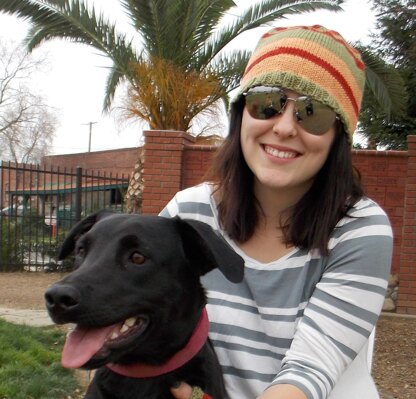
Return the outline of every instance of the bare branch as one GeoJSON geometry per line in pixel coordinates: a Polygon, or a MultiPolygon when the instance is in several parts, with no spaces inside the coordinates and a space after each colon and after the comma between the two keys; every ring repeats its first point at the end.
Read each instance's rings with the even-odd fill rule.
{"type": "Polygon", "coordinates": [[[1,159],[6,160],[10,159],[16,162],[35,162],[40,160],[41,156],[46,154],[52,143],[57,123],[56,111],[46,105],[45,101],[41,96],[33,94],[29,86],[32,73],[46,68],[45,58],[35,58],[15,45],[8,44],[0,41],[0,149],[1,159]]]}

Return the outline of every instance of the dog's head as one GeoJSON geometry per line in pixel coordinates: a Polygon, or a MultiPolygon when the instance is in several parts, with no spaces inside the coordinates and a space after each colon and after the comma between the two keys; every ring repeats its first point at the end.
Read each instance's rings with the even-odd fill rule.
{"type": "Polygon", "coordinates": [[[178,343],[186,342],[205,302],[205,296],[199,278],[217,267],[229,281],[237,283],[243,279],[243,261],[220,236],[207,225],[201,222],[176,218],[170,219],[154,216],[115,214],[99,212],[84,219],[73,228],[63,243],[60,255],[61,260],[73,252],[75,256],[74,272],[48,289],[45,294],[47,308],[52,319],[57,323],[74,323],[78,326],[67,342],[62,361],[69,367],[95,368],[110,362],[130,363],[138,360],[155,365],[175,350],[178,343]]]}

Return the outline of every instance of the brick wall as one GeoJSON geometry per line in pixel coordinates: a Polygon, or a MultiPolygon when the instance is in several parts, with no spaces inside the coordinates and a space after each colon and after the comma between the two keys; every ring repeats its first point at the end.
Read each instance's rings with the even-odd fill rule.
{"type": "Polygon", "coordinates": [[[399,272],[403,223],[405,190],[406,186],[408,161],[408,155],[406,151],[379,151],[357,150],[353,152],[353,162],[355,167],[360,171],[365,191],[367,195],[378,203],[388,214],[393,227],[394,237],[394,251],[392,269],[393,274],[399,272]]]}
{"type": "Polygon", "coordinates": [[[399,273],[400,279],[399,294],[397,308],[397,313],[407,313],[416,314],[416,136],[408,136],[408,157],[407,180],[404,202],[403,229],[403,235],[401,249],[401,255],[399,273]]]}
{"type": "Polygon", "coordinates": [[[97,172],[117,174],[120,176],[123,174],[128,175],[132,173],[135,164],[140,154],[141,148],[134,147],[136,148],[128,148],[113,150],[91,152],[71,154],[45,156],[42,160],[41,167],[51,168],[50,167],[70,170],[79,167],[86,169],[93,170],[97,172]]]}
{"type": "Polygon", "coordinates": [[[173,131],[144,131],[145,143],[145,161],[143,167],[144,190],[143,195],[142,212],[145,213],[157,214],[177,192],[184,187],[184,178],[182,174],[183,164],[184,160],[185,146],[195,143],[195,138],[183,132],[173,131]]]}
{"type": "Polygon", "coordinates": [[[185,147],[184,157],[183,180],[183,187],[190,187],[197,184],[201,182],[204,175],[208,169],[213,156],[215,152],[218,147],[210,145],[190,145],[185,147]]]}
{"type": "MultiPolygon", "coordinates": [[[[416,137],[409,137],[409,151],[367,151],[359,150],[353,152],[353,162],[362,175],[364,186],[367,194],[381,205],[389,215],[395,235],[394,244],[393,271],[400,274],[400,286],[397,313],[416,314],[416,154],[416,137]]],[[[174,195],[178,191],[200,182],[217,147],[196,145],[194,137],[182,132],[168,132],[146,131],[145,136],[145,158],[144,169],[145,189],[143,195],[143,213],[158,213],[174,195]]]]}

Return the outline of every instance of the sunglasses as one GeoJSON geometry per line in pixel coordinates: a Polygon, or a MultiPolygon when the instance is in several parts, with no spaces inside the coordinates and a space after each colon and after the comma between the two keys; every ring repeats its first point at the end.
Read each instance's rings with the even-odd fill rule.
{"type": "Polygon", "coordinates": [[[315,135],[321,135],[327,132],[333,125],[337,117],[336,113],[329,107],[321,103],[306,96],[300,96],[296,99],[288,97],[283,89],[276,87],[271,87],[259,86],[251,89],[247,92],[242,94],[245,96],[247,112],[255,119],[266,120],[284,112],[285,106],[289,100],[295,102],[295,109],[294,114],[299,125],[309,133],[315,135]]]}

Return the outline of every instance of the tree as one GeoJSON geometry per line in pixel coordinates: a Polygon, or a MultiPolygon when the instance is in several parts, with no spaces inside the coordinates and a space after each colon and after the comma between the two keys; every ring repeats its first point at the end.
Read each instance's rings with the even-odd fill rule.
{"type": "MultiPolygon", "coordinates": [[[[15,15],[31,22],[32,27],[27,38],[27,44],[30,51],[44,41],[59,38],[90,45],[113,61],[107,81],[104,108],[107,112],[112,105],[117,87],[123,82],[128,83],[128,96],[125,108],[127,115],[146,121],[152,129],[167,129],[189,131],[194,117],[210,109],[220,100],[228,105],[228,93],[237,86],[250,55],[249,51],[239,50],[224,52],[225,47],[242,33],[289,15],[318,9],[339,10],[343,0],[265,0],[251,5],[229,24],[222,24],[223,19],[236,4],[231,0],[119,0],[142,40],[143,49],[137,50],[126,36],[117,32],[114,24],[80,0],[0,0],[0,11],[15,15]]],[[[140,158],[136,164],[126,197],[126,206],[129,211],[139,211],[143,182],[134,176],[141,176],[142,162],[140,158]]]]}
{"type": "Polygon", "coordinates": [[[389,113],[379,107],[377,100],[373,93],[366,92],[360,119],[360,127],[363,135],[368,139],[370,147],[375,148],[379,146],[389,149],[407,149],[407,135],[416,133],[416,49],[415,45],[416,39],[416,0],[373,0],[374,8],[377,13],[376,32],[373,36],[373,44],[369,50],[379,57],[385,60],[388,73],[385,78],[392,80],[400,78],[402,85],[395,85],[396,99],[392,105],[393,112],[389,113]]]}
{"type": "Polygon", "coordinates": [[[112,60],[113,64],[108,77],[104,107],[108,111],[114,99],[116,89],[124,79],[129,83],[129,96],[132,100],[127,108],[134,115],[147,122],[152,129],[171,129],[188,131],[193,118],[219,100],[228,101],[227,95],[237,84],[249,57],[249,52],[239,50],[224,52],[225,46],[242,33],[289,15],[321,9],[340,10],[341,0],[265,0],[248,7],[241,16],[224,26],[221,22],[235,5],[233,0],[119,0],[142,40],[143,50],[137,50],[126,36],[117,32],[114,24],[80,0],[1,0],[0,7],[1,11],[29,20],[33,24],[27,39],[28,48],[33,49],[47,39],[60,38],[92,46],[112,60]],[[175,85],[175,91],[170,90],[177,77],[181,77],[181,85],[175,85]],[[178,86],[183,89],[178,92],[178,86]]]}
{"type": "Polygon", "coordinates": [[[38,162],[48,151],[53,139],[56,126],[56,119],[55,112],[47,106],[44,99],[40,96],[33,93],[28,85],[32,73],[44,65],[45,60],[33,57],[22,50],[20,46],[0,42],[0,152],[2,160],[11,160],[17,163],[24,162],[38,162]]]}

